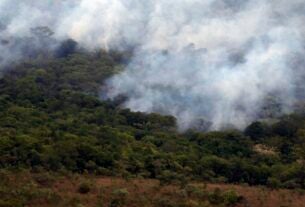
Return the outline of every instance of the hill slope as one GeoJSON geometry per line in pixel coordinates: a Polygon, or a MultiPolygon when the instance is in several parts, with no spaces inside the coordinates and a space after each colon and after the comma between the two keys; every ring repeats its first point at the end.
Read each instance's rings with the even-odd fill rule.
{"type": "Polygon", "coordinates": [[[190,180],[233,183],[247,183],[251,185],[267,185],[271,187],[300,188],[305,188],[305,166],[304,162],[305,150],[305,119],[303,115],[298,114],[282,117],[280,121],[272,124],[267,124],[260,122],[253,123],[243,132],[235,130],[229,130],[217,132],[199,132],[192,130],[182,133],[178,132],[176,128],[176,121],[174,117],[155,114],[148,114],[122,109],[120,105],[125,96],[112,101],[100,99],[102,90],[106,90],[103,84],[106,79],[122,70],[120,54],[108,54],[104,52],[94,53],[75,53],[59,58],[47,58],[43,60],[33,60],[15,65],[4,71],[0,80],[0,168],[23,168],[35,170],[40,169],[51,171],[65,170],[81,173],[88,172],[94,174],[107,176],[155,178],[160,179],[164,183],[186,183],[190,180]]]}

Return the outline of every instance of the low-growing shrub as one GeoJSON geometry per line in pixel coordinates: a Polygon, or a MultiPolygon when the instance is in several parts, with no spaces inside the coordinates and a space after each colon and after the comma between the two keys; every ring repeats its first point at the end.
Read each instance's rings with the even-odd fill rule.
{"type": "Polygon", "coordinates": [[[278,189],[281,185],[280,179],[279,181],[277,178],[270,177],[272,178],[268,178],[267,182],[267,186],[274,189],[278,189]]]}
{"type": "Polygon", "coordinates": [[[190,197],[203,198],[207,195],[207,191],[203,188],[198,187],[193,185],[187,185],[185,188],[186,191],[188,196],[190,197]]]}
{"type": "Polygon", "coordinates": [[[208,199],[210,203],[214,205],[218,205],[224,202],[224,198],[223,198],[221,190],[219,188],[215,188],[215,190],[208,195],[208,199]]]}
{"type": "Polygon", "coordinates": [[[234,205],[238,203],[242,200],[242,196],[238,195],[238,193],[237,192],[233,190],[229,190],[229,191],[224,192],[222,196],[223,196],[224,202],[225,204],[230,206],[234,205]]]}
{"type": "Polygon", "coordinates": [[[91,184],[87,182],[84,182],[80,184],[78,188],[78,192],[82,194],[86,194],[90,192],[92,189],[91,184]]]}
{"type": "Polygon", "coordinates": [[[35,181],[40,185],[44,187],[52,187],[52,185],[53,185],[55,181],[54,177],[53,177],[48,173],[44,173],[42,174],[35,174],[32,176],[35,181]]]}
{"type": "Polygon", "coordinates": [[[123,188],[121,189],[117,189],[112,192],[112,199],[111,199],[109,207],[120,207],[125,205],[127,197],[129,193],[127,189],[123,188]]]}

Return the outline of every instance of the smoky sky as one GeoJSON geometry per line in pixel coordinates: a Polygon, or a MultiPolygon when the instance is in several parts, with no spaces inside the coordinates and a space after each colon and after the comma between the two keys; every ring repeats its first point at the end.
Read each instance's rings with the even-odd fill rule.
{"type": "Polygon", "coordinates": [[[55,40],[73,39],[90,51],[98,48],[124,50],[130,46],[136,48],[132,59],[123,72],[107,81],[109,90],[106,94],[108,98],[114,98],[119,95],[127,96],[124,106],[135,111],[164,113],[175,116],[181,129],[191,128],[198,119],[207,120],[210,129],[220,129],[228,124],[241,129],[257,117],[269,96],[275,96],[283,112],[289,112],[296,101],[296,88],[300,89],[304,75],[305,15],[305,0],[144,0],[24,0],[0,0],[0,45],[2,62],[22,57],[28,49],[21,49],[24,39],[30,39],[36,47],[51,48],[55,47],[55,40]],[[45,28],[46,26],[52,31],[47,38],[33,36],[33,28],[45,28]]]}

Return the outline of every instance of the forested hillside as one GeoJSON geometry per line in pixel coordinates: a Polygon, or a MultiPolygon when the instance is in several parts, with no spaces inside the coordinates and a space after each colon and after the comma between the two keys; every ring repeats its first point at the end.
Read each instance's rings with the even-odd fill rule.
{"type": "Polygon", "coordinates": [[[305,0],[276,1],[264,0],[187,0],[183,1],[165,0],[0,0],[0,207],[258,207],[305,207],[305,0]]]}
{"type": "Polygon", "coordinates": [[[294,114],[285,116],[271,124],[256,122],[247,127],[245,131],[230,130],[211,132],[201,132],[194,130],[189,130],[185,132],[177,132],[175,117],[135,112],[120,107],[123,97],[111,101],[102,99],[104,90],[112,90],[103,87],[104,81],[112,75],[121,71],[124,54],[99,51],[94,53],[78,52],[53,58],[49,57],[27,61],[14,65],[3,71],[0,81],[0,167],[11,169],[25,169],[55,171],[65,170],[80,173],[87,172],[91,174],[129,178],[139,177],[160,179],[164,183],[186,183],[191,180],[228,183],[246,183],[250,185],[266,185],[276,188],[305,188],[305,164],[304,160],[305,152],[305,117],[301,114],[294,114]]]}

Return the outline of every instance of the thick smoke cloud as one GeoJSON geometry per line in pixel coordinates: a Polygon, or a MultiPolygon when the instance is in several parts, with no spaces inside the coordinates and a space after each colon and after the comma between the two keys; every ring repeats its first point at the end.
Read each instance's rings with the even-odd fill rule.
{"type": "MultiPolygon", "coordinates": [[[[113,98],[122,94],[128,98],[124,106],[136,111],[151,112],[159,112],[176,116],[181,129],[186,129],[197,123],[200,118],[209,122],[208,129],[217,129],[231,125],[241,128],[257,117],[269,96],[276,96],[283,112],[288,112],[296,99],[296,88],[299,88],[304,76],[305,4],[304,0],[144,0],[55,0],[51,1],[31,0],[0,0],[0,36],[3,43],[0,47],[4,60],[23,56],[18,44],[6,43],[6,39],[14,39],[15,43],[19,39],[32,38],[31,28],[49,27],[54,33],[51,37],[56,40],[72,38],[88,49],[102,48],[123,50],[130,47],[136,48],[134,57],[123,73],[119,74],[108,81],[108,97],[113,98]]],[[[37,44],[41,45],[41,39],[37,44]]]]}

